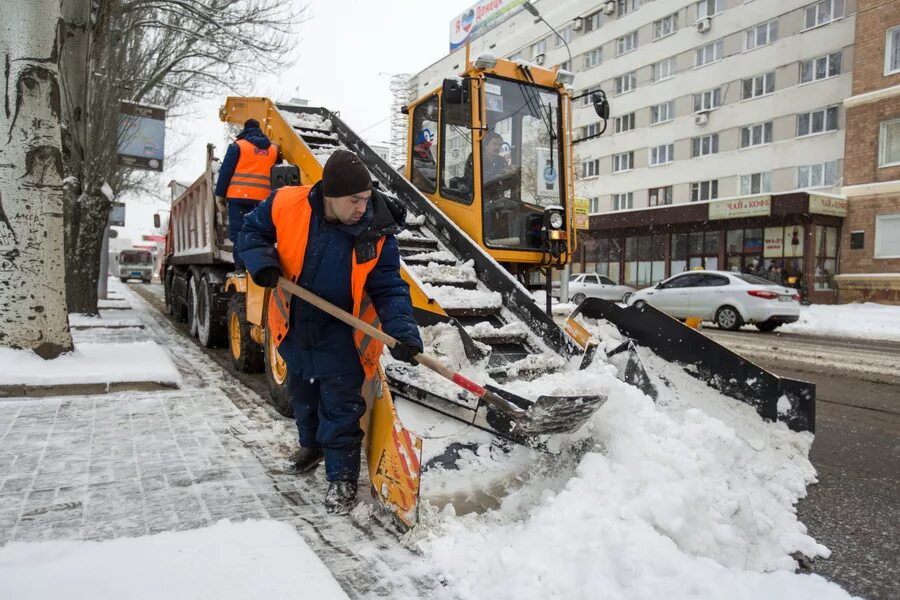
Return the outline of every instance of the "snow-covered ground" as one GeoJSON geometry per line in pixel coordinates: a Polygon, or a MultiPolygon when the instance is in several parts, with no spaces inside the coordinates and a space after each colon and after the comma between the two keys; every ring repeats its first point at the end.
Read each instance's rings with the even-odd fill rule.
{"type": "Polygon", "coordinates": [[[40,386],[74,384],[106,384],[122,382],[151,382],[176,385],[180,383],[181,377],[165,350],[153,341],[118,343],[76,343],[74,351],[63,355],[49,363],[30,351],[0,348],[0,385],[35,385],[40,386]]]}
{"type": "MultiPolygon", "coordinates": [[[[105,427],[118,427],[126,409],[126,454],[140,473],[152,460],[190,471],[161,491],[142,490],[144,479],[113,481],[113,489],[137,485],[137,511],[116,516],[115,526],[134,520],[136,538],[102,542],[12,543],[0,550],[0,596],[21,597],[141,597],[118,586],[141,581],[147,597],[280,597],[290,590],[296,595],[330,598],[331,583],[287,526],[262,523],[217,526],[184,533],[147,536],[144,518],[167,516],[178,507],[163,504],[170,494],[197,503],[203,520],[220,512],[241,514],[250,509],[270,518],[288,518],[345,588],[366,597],[417,595],[432,598],[800,598],[847,598],[848,594],[819,576],[795,574],[794,552],[827,558],[829,550],[808,536],[793,507],[817,477],[808,457],[812,434],[790,432],[783,424],[763,423],[751,407],[726,397],[651,354],[641,354],[660,393],[657,403],[617,378],[623,356],[606,361],[603,354],[584,372],[573,368],[502,386],[525,397],[590,389],[609,400],[578,433],[549,440],[551,454],[497,442],[454,421],[425,438],[424,463],[435,444],[461,440],[471,444],[453,470],[438,467],[424,475],[419,525],[399,541],[387,535],[366,491],[360,492],[361,506],[348,518],[329,517],[321,509],[321,472],[302,480],[280,472],[273,458],[291,451],[292,424],[254,406],[237,408],[239,400],[253,395],[210,361],[194,344],[180,337],[164,318],[142,307],[127,318],[138,317],[183,370],[183,390],[139,396],[135,403],[83,401],[64,410],[100,410],[113,419],[81,418],[91,425],[91,438],[57,427],[60,442],[94,445],[105,427]],[[199,446],[180,448],[195,421],[204,435],[199,446]],[[155,449],[177,434],[178,446],[155,449]],[[362,579],[367,572],[379,583],[362,579]]],[[[56,536],[56,514],[87,507],[72,527],[105,526],[104,511],[116,509],[119,499],[105,507],[106,490],[97,488],[98,502],[75,489],[70,503],[60,489],[32,512],[16,512],[16,535],[43,518],[56,536]]],[[[461,345],[450,328],[437,326],[425,330],[426,341],[447,359],[461,360],[461,345]]],[[[587,322],[607,350],[619,343],[607,324],[587,322]]],[[[29,406],[24,400],[4,418],[16,418],[29,406]]],[[[127,302],[141,304],[130,291],[122,290],[127,302]]],[[[484,382],[485,371],[465,373],[484,382]]],[[[0,437],[0,454],[11,442],[0,437]]]]}
{"type": "MultiPolygon", "coordinates": [[[[827,558],[829,550],[810,538],[793,507],[816,477],[808,456],[812,434],[791,432],[782,424],[764,423],[750,406],[725,397],[654,355],[642,356],[661,394],[657,403],[615,377],[617,366],[600,360],[576,377],[564,372],[503,386],[509,391],[530,397],[589,388],[609,396],[607,404],[575,435],[553,441],[557,454],[524,456],[518,447],[505,460],[507,473],[498,468],[497,449],[484,445],[465,455],[459,470],[423,477],[423,489],[432,477],[458,497],[465,497],[466,480],[485,486],[485,479],[506,482],[493,507],[460,515],[452,504],[425,505],[419,527],[408,534],[405,541],[425,558],[408,564],[410,577],[439,577],[446,584],[446,597],[543,598],[848,598],[842,589],[818,576],[795,574],[794,552],[827,558]]],[[[609,331],[603,324],[588,323],[598,337],[609,331]]],[[[607,336],[607,350],[618,342],[607,336]]]]}
{"type": "Polygon", "coordinates": [[[12,543],[0,548],[0,597],[9,599],[54,600],[59,598],[100,600],[182,598],[213,598],[221,600],[314,598],[324,600],[348,598],[329,571],[291,525],[270,521],[248,521],[233,524],[225,520],[213,526],[189,531],[169,532],[135,538],[121,538],[105,541],[56,541],[36,543],[12,543]]]}
{"type": "Polygon", "coordinates": [[[900,341],[900,306],[871,303],[853,303],[853,304],[801,306],[799,322],[782,326],[779,331],[794,333],[801,333],[828,336],[892,340],[900,341]]]}

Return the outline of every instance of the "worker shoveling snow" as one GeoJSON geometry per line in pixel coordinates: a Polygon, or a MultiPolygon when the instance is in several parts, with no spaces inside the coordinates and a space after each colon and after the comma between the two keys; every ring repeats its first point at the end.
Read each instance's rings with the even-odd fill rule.
{"type": "MultiPolygon", "coordinates": [[[[492,598],[847,598],[842,589],[818,576],[796,574],[795,552],[811,557],[829,557],[830,551],[807,535],[805,526],[797,520],[794,505],[817,479],[807,456],[814,436],[790,431],[783,423],[764,423],[751,406],[722,395],[671,364],[643,351],[641,357],[660,393],[657,402],[618,378],[616,365],[603,361],[603,351],[586,371],[552,373],[530,381],[505,382],[507,390],[528,397],[587,389],[608,396],[608,402],[575,434],[552,438],[552,454],[496,441],[476,431],[461,439],[462,425],[426,430],[437,439],[426,440],[423,464],[432,459],[432,467],[423,473],[420,524],[404,540],[424,558],[409,565],[410,577],[438,577],[447,597],[492,598]],[[455,465],[426,454],[441,438],[457,442],[455,465]]],[[[621,343],[604,323],[587,324],[607,351],[621,343]]],[[[426,334],[427,339],[449,344],[444,336],[426,334]]]]}

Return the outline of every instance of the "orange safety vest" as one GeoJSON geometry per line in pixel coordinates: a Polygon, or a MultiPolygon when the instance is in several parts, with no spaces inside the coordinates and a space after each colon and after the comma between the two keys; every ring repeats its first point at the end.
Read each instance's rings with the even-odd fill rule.
{"type": "Polygon", "coordinates": [[[270,172],[277,159],[278,153],[277,147],[272,143],[267,149],[258,148],[246,139],[242,139],[235,142],[241,151],[229,186],[226,193],[226,198],[253,200],[259,201],[267,199],[271,192],[270,179],[270,172]]]}
{"type": "MultiPolygon", "coordinates": [[[[272,202],[272,220],[276,230],[276,243],[282,272],[286,278],[296,282],[302,271],[312,212],[308,197],[311,186],[287,186],[279,189],[272,202]]],[[[353,301],[353,315],[380,330],[380,322],[370,297],[365,291],[365,284],[368,276],[378,262],[385,240],[383,235],[377,242],[375,258],[363,263],[358,263],[355,248],[353,252],[351,272],[351,290],[353,301]]],[[[280,345],[287,335],[290,321],[290,294],[278,286],[270,294],[267,313],[267,324],[276,345],[280,345]]],[[[379,364],[384,344],[354,329],[354,339],[360,361],[367,379],[373,376],[379,364]]]]}

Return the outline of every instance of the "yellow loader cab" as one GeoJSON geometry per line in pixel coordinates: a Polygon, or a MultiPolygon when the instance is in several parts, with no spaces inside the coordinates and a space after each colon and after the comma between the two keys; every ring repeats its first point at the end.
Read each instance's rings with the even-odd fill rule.
{"type": "MultiPolygon", "coordinates": [[[[556,67],[552,69],[483,55],[471,63],[467,57],[466,70],[457,77],[445,79],[441,87],[404,108],[408,118],[406,177],[496,260],[521,277],[534,269],[563,266],[570,261],[575,249],[574,222],[574,172],[571,148],[572,98],[566,86],[571,85],[574,74],[556,67]]],[[[608,119],[609,109],[604,96],[593,99],[599,116],[608,119]]]]}

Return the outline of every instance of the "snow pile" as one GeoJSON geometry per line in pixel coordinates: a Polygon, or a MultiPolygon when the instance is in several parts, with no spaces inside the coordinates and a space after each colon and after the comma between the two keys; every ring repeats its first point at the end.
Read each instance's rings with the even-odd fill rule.
{"type": "Polygon", "coordinates": [[[458,283],[477,282],[477,278],[474,270],[474,262],[470,260],[465,263],[458,265],[449,265],[431,262],[426,265],[412,265],[408,268],[422,281],[428,283],[458,283]]]}
{"type": "Polygon", "coordinates": [[[874,339],[896,340],[900,342],[900,306],[885,305],[873,303],[856,303],[839,305],[819,305],[801,306],[800,319],[797,323],[783,325],[779,331],[794,333],[874,339]]]}
{"type": "Polygon", "coordinates": [[[297,128],[316,129],[326,131],[331,131],[332,125],[331,121],[317,114],[309,113],[298,113],[285,110],[280,112],[290,126],[297,128]]]}
{"type": "MultiPolygon", "coordinates": [[[[411,576],[436,576],[446,583],[447,597],[536,599],[545,598],[847,598],[847,593],[818,576],[796,575],[790,553],[798,551],[809,556],[828,556],[830,551],[810,538],[793,507],[816,477],[808,456],[812,434],[790,432],[783,423],[764,423],[750,406],[726,397],[649,353],[643,357],[661,393],[657,403],[617,378],[615,367],[599,359],[585,371],[552,373],[533,380],[504,383],[505,390],[527,396],[577,393],[586,389],[608,396],[608,401],[579,433],[550,440],[559,454],[536,460],[504,460],[506,488],[494,495],[496,506],[483,512],[461,515],[451,506],[423,506],[420,526],[408,535],[406,542],[425,554],[425,560],[409,566],[411,576]]],[[[459,495],[466,480],[477,482],[496,460],[496,448],[485,445],[469,450],[455,475],[459,495]]]]}
{"type": "Polygon", "coordinates": [[[347,598],[327,568],[289,524],[270,521],[247,521],[237,524],[224,520],[209,528],[134,538],[122,538],[101,542],[60,541],[35,543],[11,543],[0,549],[0,595],[6,598],[53,599],[60,597],[102,599],[214,598],[221,600],[254,598],[291,599],[299,596],[326,600],[347,598]]]}
{"type": "Polygon", "coordinates": [[[127,343],[78,343],[74,351],[50,361],[45,361],[32,351],[0,348],[0,385],[31,385],[40,386],[51,385],[112,383],[125,382],[151,382],[181,385],[181,376],[164,349],[152,341],[127,343]]]}
{"type": "Polygon", "coordinates": [[[430,297],[436,299],[444,310],[475,309],[497,309],[501,308],[502,297],[500,293],[486,290],[469,290],[453,286],[432,285],[425,282],[422,290],[430,297]]]}
{"type": "Polygon", "coordinates": [[[453,254],[445,250],[433,251],[419,253],[408,256],[405,260],[424,261],[430,261],[444,263],[456,263],[457,259],[453,254]]]}

